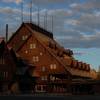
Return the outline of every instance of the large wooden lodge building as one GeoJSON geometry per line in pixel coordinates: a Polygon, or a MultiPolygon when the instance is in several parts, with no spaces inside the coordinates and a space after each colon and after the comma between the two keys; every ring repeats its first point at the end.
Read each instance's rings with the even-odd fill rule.
{"type": "Polygon", "coordinates": [[[53,33],[49,32],[46,30],[32,23],[22,23],[18,30],[13,34],[7,43],[7,46],[13,48],[17,56],[27,61],[29,66],[30,64],[31,66],[31,70],[29,70],[30,75],[35,78],[35,85],[33,81],[33,86],[32,91],[37,92],[57,93],[87,93],[91,92],[92,94],[93,87],[92,89],[91,81],[95,80],[97,77],[96,72],[93,70],[91,68],[89,64],[76,60],[73,56],[73,54],[72,50],[68,49],[66,49],[56,42],[53,37],[53,33]],[[33,65],[33,69],[32,67],[33,65]]]}
{"type": "Polygon", "coordinates": [[[89,64],[76,60],[73,55],[73,51],[69,49],[66,49],[63,47],[58,43],[57,43],[53,37],[53,33],[49,32],[46,30],[32,23],[22,23],[18,30],[11,36],[11,37],[8,42],[5,42],[4,39],[0,38],[0,94],[3,93],[31,93],[58,93],[69,94],[67,93],[74,94],[92,94],[96,91],[100,92],[99,87],[98,89],[100,82],[98,81],[97,80],[97,76],[96,71],[91,68],[89,64]]]}

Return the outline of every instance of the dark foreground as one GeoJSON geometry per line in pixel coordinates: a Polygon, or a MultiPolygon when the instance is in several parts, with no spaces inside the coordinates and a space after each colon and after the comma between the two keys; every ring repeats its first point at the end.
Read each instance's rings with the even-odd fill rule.
{"type": "Polygon", "coordinates": [[[43,94],[45,95],[41,94],[43,95],[14,95],[6,96],[8,95],[2,96],[0,96],[0,100],[4,99],[3,100],[5,99],[8,100],[8,99],[11,100],[81,100],[79,99],[84,100],[100,100],[100,95],[47,95],[43,94]]]}

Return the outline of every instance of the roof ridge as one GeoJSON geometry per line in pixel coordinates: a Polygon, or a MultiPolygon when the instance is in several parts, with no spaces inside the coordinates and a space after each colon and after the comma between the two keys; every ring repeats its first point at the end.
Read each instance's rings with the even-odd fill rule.
{"type": "Polygon", "coordinates": [[[33,23],[23,23],[28,26],[29,26],[36,31],[40,32],[45,35],[53,39],[53,33],[37,25],[33,23]]]}

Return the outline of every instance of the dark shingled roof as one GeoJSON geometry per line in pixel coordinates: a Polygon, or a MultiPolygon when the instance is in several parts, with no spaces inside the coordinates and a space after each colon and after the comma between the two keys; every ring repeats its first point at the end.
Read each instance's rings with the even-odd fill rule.
{"type": "Polygon", "coordinates": [[[39,32],[53,39],[53,33],[50,32],[44,29],[39,26],[35,25],[37,24],[29,23],[23,23],[26,24],[34,30],[39,32]]]}

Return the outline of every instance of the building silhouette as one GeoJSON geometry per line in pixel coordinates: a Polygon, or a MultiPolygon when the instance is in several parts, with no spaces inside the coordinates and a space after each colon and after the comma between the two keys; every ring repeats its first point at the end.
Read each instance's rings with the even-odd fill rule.
{"type": "Polygon", "coordinates": [[[8,46],[12,47],[16,54],[22,58],[27,60],[29,65],[35,66],[35,68],[33,68],[29,71],[29,75],[30,73],[32,77],[35,77],[36,75],[35,85],[33,81],[33,87],[34,87],[33,91],[37,93],[39,92],[56,93],[77,93],[75,92],[80,93],[80,92],[85,93],[91,91],[92,91],[92,85],[90,85],[91,82],[87,80],[95,80],[97,77],[97,75],[95,71],[91,69],[90,65],[83,62],[81,62],[77,60],[73,57],[73,51],[69,49],[66,49],[60,45],[55,41],[53,37],[53,33],[49,32],[46,30],[32,23],[22,23],[18,30],[13,34],[7,43],[8,46]],[[87,86],[86,83],[89,82],[89,83],[87,86]]]}

